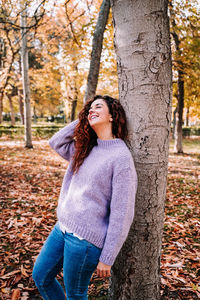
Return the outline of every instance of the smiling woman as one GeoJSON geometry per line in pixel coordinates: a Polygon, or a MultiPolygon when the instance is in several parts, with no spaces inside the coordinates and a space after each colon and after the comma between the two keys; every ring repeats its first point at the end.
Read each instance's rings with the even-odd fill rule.
{"type": "Polygon", "coordinates": [[[96,95],[96,96],[87,102],[82,110],[79,114],[79,123],[75,129],[74,134],[76,141],[76,150],[74,155],[73,170],[75,173],[84,160],[89,154],[92,149],[97,143],[97,138],[104,140],[104,139],[108,139],[119,138],[125,140],[128,134],[126,118],[125,112],[122,106],[119,101],[111,97],[107,96],[96,95]],[[92,124],[91,120],[89,120],[92,109],[96,107],[97,103],[99,103],[99,107],[95,112],[99,120],[96,124],[92,124]],[[100,122],[103,117],[104,121],[100,122]],[[102,108],[102,113],[100,107],[100,105],[102,108]],[[97,110],[100,110],[98,114],[97,110]]]}
{"type": "Polygon", "coordinates": [[[34,265],[33,278],[40,292],[44,299],[65,299],[64,291],[56,279],[56,275],[63,269],[67,299],[87,299],[88,286],[93,272],[97,268],[97,276],[108,277],[112,266],[127,236],[134,217],[135,197],[137,186],[137,177],[132,156],[124,141],[127,136],[126,118],[124,110],[119,101],[108,96],[97,95],[87,102],[79,114],[79,119],[68,125],[53,136],[49,141],[50,145],[60,156],[69,161],[69,165],[63,180],[57,211],[58,221],[44,245],[34,265]]]}

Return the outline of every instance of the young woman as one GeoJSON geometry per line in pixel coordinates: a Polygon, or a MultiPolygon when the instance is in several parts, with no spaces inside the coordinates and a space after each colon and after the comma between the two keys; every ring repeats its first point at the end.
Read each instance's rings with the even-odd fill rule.
{"type": "Polygon", "coordinates": [[[119,101],[108,96],[97,96],[87,102],[79,114],[79,119],[71,123],[59,131],[49,140],[50,146],[61,156],[70,162],[64,177],[57,208],[57,222],[45,243],[35,263],[33,271],[33,278],[40,292],[44,299],[61,300],[65,299],[64,291],[55,277],[63,267],[64,283],[68,300],[87,299],[87,292],[92,274],[97,268],[97,275],[101,277],[110,277],[110,270],[128,234],[134,216],[135,198],[137,186],[137,177],[132,156],[124,141],[127,137],[126,117],[124,110],[119,101]]]}

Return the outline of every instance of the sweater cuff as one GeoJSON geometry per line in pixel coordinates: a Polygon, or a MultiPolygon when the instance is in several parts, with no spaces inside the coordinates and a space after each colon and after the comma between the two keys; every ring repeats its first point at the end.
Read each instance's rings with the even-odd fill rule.
{"type": "Polygon", "coordinates": [[[99,260],[101,262],[108,265],[112,266],[114,264],[115,258],[111,257],[112,256],[100,255],[99,260]]]}

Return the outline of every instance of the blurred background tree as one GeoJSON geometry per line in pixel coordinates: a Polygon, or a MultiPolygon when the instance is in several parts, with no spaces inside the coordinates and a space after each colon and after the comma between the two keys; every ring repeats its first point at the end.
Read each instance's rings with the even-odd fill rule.
{"type": "Polygon", "coordinates": [[[169,5],[172,41],[173,72],[173,86],[174,126],[174,138],[175,136],[174,150],[177,154],[183,152],[182,143],[182,126],[184,121],[186,126],[195,124],[199,121],[200,115],[200,98],[199,94],[200,80],[200,44],[199,35],[200,23],[198,7],[198,1],[194,0],[190,1],[184,0],[180,1],[174,0],[170,0],[169,5]]]}

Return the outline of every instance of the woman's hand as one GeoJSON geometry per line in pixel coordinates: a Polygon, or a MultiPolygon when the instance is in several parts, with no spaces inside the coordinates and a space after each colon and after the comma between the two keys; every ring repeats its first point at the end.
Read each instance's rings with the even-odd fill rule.
{"type": "Polygon", "coordinates": [[[111,266],[103,263],[101,262],[99,262],[97,266],[97,276],[100,277],[109,277],[111,276],[110,269],[111,271],[111,266]]]}

